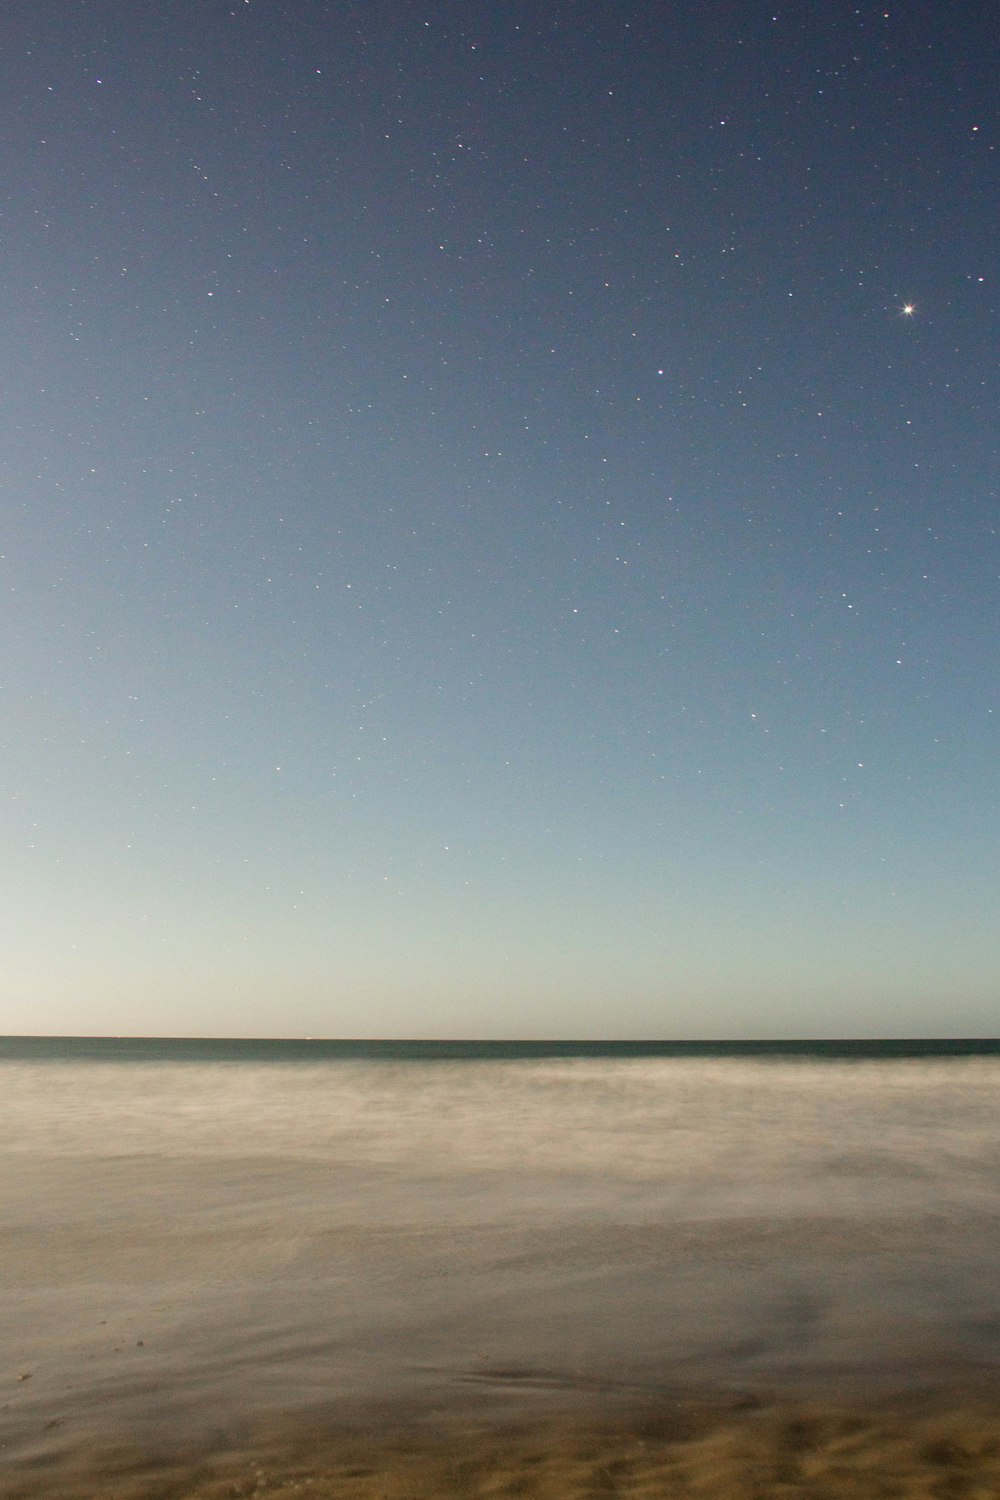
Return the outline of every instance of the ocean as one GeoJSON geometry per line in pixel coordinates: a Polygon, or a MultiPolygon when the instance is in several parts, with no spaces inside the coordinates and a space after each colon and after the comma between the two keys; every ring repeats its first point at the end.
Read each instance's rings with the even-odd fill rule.
{"type": "Polygon", "coordinates": [[[1000,1048],[996,1041],[754,1044],[324,1042],[0,1038],[0,1324],[7,1376],[0,1418],[0,1456],[33,1494],[82,1492],[65,1479],[102,1454],[164,1455],[250,1452],[255,1436],[291,1423],[314,1432],[386,1412],[420,1411],[422,1421],[538,1419],[583,1401],[593,1410],[715,1393],[717,1399],[864,1399],[990,1384],[1000,1363],[1000,1048]]]}

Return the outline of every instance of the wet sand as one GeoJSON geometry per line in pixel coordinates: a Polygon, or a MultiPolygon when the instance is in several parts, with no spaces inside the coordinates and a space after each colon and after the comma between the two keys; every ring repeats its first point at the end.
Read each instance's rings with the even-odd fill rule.
{"type": "MultiPolygon", "coordinates": [[[[591,1399],[583,1391],[570,1403],[538,1384],[534,1392],[540,1411],[504,1416],[501,1410],[397,1408],[303,1414],[252,1432],[221,1433],[194,1451],[176,1451],[165,1445],[143,1451],[123,1442],[64,1447],[54,1437],[6,1466],[4,1500],[70,1500],[99,1495],[107,1500],[156,1500],[183,1496],[201,1500],[297,1493],[327,1500],[439,1500],[444,1497],[521,1496],[550,1500],[602,1496],[699,1496],[709,1500],[757,1500],[773,1496],[807,1496],[822,1500],[852,1497],[983,1497],[1000,1495],[1000,1402],[997,1391],[962,1388],[859,1400],[833,1396],[623,1393],[617,1400],[591,1399]]],[[[518,1398],[533,1397],[521,1381],[518,1398]]]]}

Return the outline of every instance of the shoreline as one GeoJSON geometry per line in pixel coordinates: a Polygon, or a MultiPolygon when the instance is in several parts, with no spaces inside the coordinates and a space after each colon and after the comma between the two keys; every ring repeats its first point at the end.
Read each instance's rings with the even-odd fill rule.
{"type": "Polygon", "coordinates": [[[992,1370],[944,1384],[862,1393],[839,1385],[762,1390],[568,1390],[539,1376],[510,1377],[511,1401],[491,1390],[459,1392],[443,1406],[440,1393],[419,1399],[342,1402],[240,1423],[194,1438],[142,1445],[122,1432],[74,1440],[72,1431],[47,1432],[5,1456],[4,1500],[69,1500],[99,1494],[103,1500],[230,1500],[273,1493],[303,1493],[322,1500],[441,1500],[447,1497],[526,1496],[544,1500],[601,1495],[701,1497],[705,1500],[758,1500],[779,1495],[821,1497],[969,1497],[1000,1493],[1000,1379],[992,1370]]]}
{"type": "Polygon", "coordinates": [[[7,1064],[0,1108],[0,1259],[5,1267],[0,1342],[10,1361],[0,1380],[0,1492],[5,1500],[220,1500],[295,1489],[333,1500],[438,1500],[452,1496],[698,1495],[708,1500],[799,1494],[815,1500],[1000,1497],[1000,1321],[997,1316],[1000,1222],[996,1166],[997,1062],[825,1065],[649,1061],[377,1068],[216,1065],[7,1064]]]}

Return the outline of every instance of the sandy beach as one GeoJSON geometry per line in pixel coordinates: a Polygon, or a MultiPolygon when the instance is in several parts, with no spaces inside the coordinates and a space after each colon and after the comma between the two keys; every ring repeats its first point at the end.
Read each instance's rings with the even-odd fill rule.
{"type": "Polygon", "coordinates": [[[369,1413],[366,1421],[311,1414],[191,1453],[165,1447],[139,1451],[124,1444],[62,1451],[55,1443],[8,1466],[3,1492],[8,1500],[70,1500],[99,1495],[109,1500],[152,1500],[175,1495],[206,1500],[295,1492],[335,1500],[432,1500],[455,1496],[524,1496],[547,1500],[602,1496],[690,1496],[713,1500],[757,1500],[772,1496],[847,1497],[983,1497],[1000,1495],[1000,1400],[980,1388],[865,1400],[695,1394],[583,1404],[554,1413],[543,1399],[541,1413],[516,1419],[438,1411],[369,1413]]]}

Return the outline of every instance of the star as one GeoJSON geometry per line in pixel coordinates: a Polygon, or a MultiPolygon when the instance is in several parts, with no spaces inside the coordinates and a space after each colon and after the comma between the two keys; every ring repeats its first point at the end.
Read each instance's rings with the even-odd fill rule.
{"type": "Polygon", "coordinates": [[[915,305],[911,303],[904,303],[900,310],[903,317],[913,317],[915,313],[915,305]]]}

